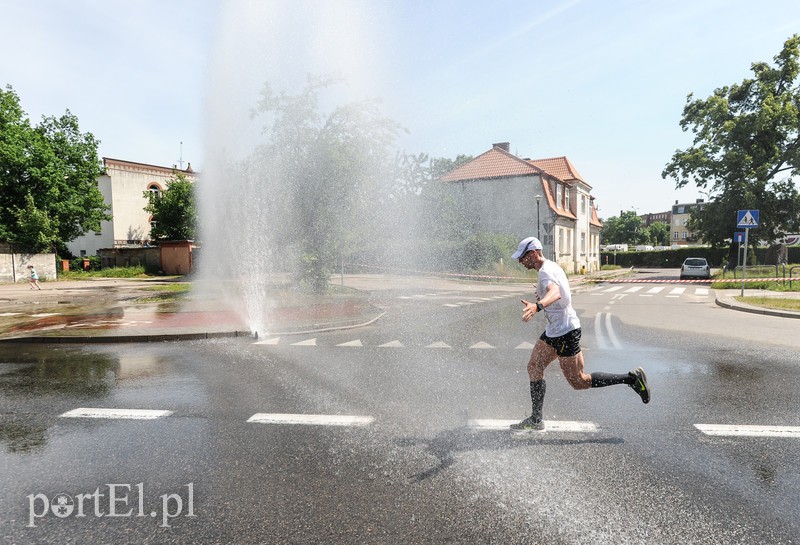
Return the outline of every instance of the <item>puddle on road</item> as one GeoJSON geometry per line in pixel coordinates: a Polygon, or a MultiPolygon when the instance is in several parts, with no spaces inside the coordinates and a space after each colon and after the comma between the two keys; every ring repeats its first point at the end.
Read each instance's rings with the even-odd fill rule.
{"type": "MultiPolygon", "coordinates": [[[[76,406],[88,406],[101,405],[116,397],[124,399],[132,395],[161,399],[174,385],[160,378],[166,373],[163,355],[132,347],[121,350],[102,350],[32,344],[0,344],[0,444],[8,453],[23,453],[39,450],[47,443],[48,429],[58,415],[41,408],[53,406],[53,401],[66,399],[76,406]],[[155,383],[149,380],[159,376],[155,383]]],[[[186,395],[197,396],[196,391],[186,395]]]]}

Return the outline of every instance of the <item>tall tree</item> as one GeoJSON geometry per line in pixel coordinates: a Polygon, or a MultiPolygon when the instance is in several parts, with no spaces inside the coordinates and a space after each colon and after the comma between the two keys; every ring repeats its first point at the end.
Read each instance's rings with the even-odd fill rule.
{"type": "Polygon", "coordinates": [[[68,111],[60,117],[43,117],[39,125],[32,127],[20,104],[19,97],[8,85],[5,90],[0,89],[0,239],[34,251],[51,250],[90,230],[99,230],[101,221],[110,219],[103,197],[97,186],[97,179],[101,172],[101,165],[97,153],[98,142],[91,133],[80,133],[77,117],[68,111]]]}
{"type": "Polygon", "coordinates": [[[737,84],[716,89],[711,96],[703,100],[688,96],[680,124],[684,131],[690,130],[695,134],[692,146],[684,150],[677,150],[661,175],[676,180],[676,188],[681,188],[692,182],[709,194],[710,201],[702,210],[693,210],[691,227],[707,242],[719,246],[731,239],[736,227],[736,211],[742,209],[757,209],[761,211],[757,237],[763,240],[773,241],[800,228],[800,196],[793,178],[800,168],[800,89],[797,84],[800,73],[800,38],[796,34],[785,42],[782,50],[774,59],[774,65],[759,61],[750,65],[754,76],[737,84]]]}
{"type": "Polygon", "coordinates": [[[153,240],[190,240],[195,238],[197,222],[197,207],[194,186],[182,172],[176,172],[176,176],[168,181],[165,191],[158,193],[148,191],[143,194],[149,201],[144,210],[152,215],[153,221],[150,235],[153,240]]]}
{"type": "Polygon", "coordinates": [[[601,239],[603,244],[626,244],[635,245],[647,242],[648,236],[647,232],[643,226],[641,219],[634,210],[620,212],[620,216],[608,218],[604,223],[601,232],[601,239]]]}
{"type": "Polygon", "coordinates": [[[264,132],[266,139],[248,158],[227,170],[248,197],[220,194],[214,206],[225,207],[227,222],[220,243],[230,247],[241,247],[241,253],[263,256],[258,265],[266,270],[292,271],[300,281],[317,292],[325,292],[331,274],[338,264],[340,255],[375,242],[375,231],[386,221],[382,214],[396,185],[397,166],[392,144],[401,127],[382,115],[376,101],[364,101],[342,104],[325,111],[320,105],[325,90],[340,81],[334,78],[309,77],[307,86],[296,94],[275,91],[271,85],[265,84],[252,115],[265,121],[264,132]],[[241,235],[251,232],[257,233],[250,240],[241,235]]]}

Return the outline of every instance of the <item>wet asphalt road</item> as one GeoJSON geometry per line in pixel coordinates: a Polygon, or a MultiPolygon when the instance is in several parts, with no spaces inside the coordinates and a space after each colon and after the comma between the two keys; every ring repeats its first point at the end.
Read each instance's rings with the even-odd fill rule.
{"type": "Polygon", "coordinates": [[[797,543],[800,532],[800,461],[797,438],[708,436],[694,424],[800,426],[797,407],[798,323],[790,319],[750,315],[718,308],[700,284],[665,285],[661,292],[608,285],[575,295],[588,371],[624,372],[642,364],[655,394],[648,406],[624,385],[576,393],[566,384],[555,363],[549,368],[545,420],[594,422],[597,432],[551,432],[520,438],[500,430],[479,430],[469,425],[473,419],[521,419],[529,409],[525,364],[542,322],[523,324],[519,318],[521,289],[500,287],[491,292],[386,290],[379,295],[388,314],[369,328],[295,337],[213,341],[84,347],[7,346],[0,348],[0,514],[2,543],[427,543],[668,544],[797,543]],[[247,420],[260,413],[366,416],[374,419],[363,427],[252,423],[247,420]],[[79,407],[168,410],[170,415],[151,420],[68,418],[59,415],[79,407]],[[74,509],[62,518],[44,508],[61,494],[70,495],[61,507],[74,509]]]}

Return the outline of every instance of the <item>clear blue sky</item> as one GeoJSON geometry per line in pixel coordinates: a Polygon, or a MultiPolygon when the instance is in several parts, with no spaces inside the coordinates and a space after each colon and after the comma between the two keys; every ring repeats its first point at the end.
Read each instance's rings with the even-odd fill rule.
{"type": "Polygon", "coordinates": [[[511,151],[526,158],[568,156],[593,188],[602,217],[634,208],[640,213],[666,210],[677,199],[684,203],[703,196],[693,187],[678,191],[660,175],[675,149],[688,147],[691,135],[682,132],[678,122],[688,93],[705,99],[717,88],[749,78],[751,62],[772,60],[788,37],[800,31],[800,1],[696,0],[474,1],[470,0],[256,1],[208,2],[200,0],[0,0],[0,85],[12,84],[32,122],[68,109],[78,116],[82,129],[101,139],[100,155],[170,167],[181,159],[200,171],[218,150],[247,150],[257,138],[259,128],[248,116],[264,80],[289,90],[308,73],[338,72],[348,80],[342,98],[380,97],[385,113],[408,129],[397,145],[403,149],[443,157],[482,154],[493,142],[510,141],[511,151]]]}

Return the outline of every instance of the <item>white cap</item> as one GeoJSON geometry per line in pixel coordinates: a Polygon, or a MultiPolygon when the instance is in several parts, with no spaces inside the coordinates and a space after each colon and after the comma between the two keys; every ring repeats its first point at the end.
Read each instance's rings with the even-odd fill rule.
{"type": "Polygon", "coordinates": [[[540,241],[535,237],[528,237],[520,242],[516,251],[512,256],[512,259],[518,259],[525,254],[528,250],[542,250],[543,247],[540,241]]]}

